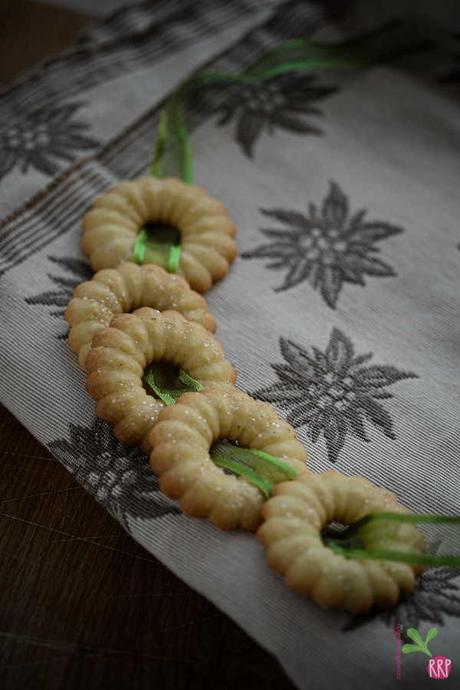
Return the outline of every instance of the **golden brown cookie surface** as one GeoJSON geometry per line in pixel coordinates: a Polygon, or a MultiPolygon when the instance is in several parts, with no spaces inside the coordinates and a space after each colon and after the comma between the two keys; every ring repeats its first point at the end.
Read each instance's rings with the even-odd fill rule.
{"type": "Polygon", "coordinates": [[[215,337],[200,324],[189,322],[176,312],[160,312],[146,307],[137,310],[131,314],[122,314],[113,318],[110,326],[101,330],[94,335],[91,348],[86,357],[85,363],[87,371],[87,390],[96,401],[96,415],[113,424],[117,438],[122,442],[140,444],[149,449],[147,436],[164,405],[159,399],[149,394],[143,384],[144,369],[153,362],[169,362],[180,367],[204,386],[227,386],[235,381],[236,373],[232,365],[225,359],[222,347],[215,337]]]}
{"type": "MultiPolygon", "coordinates": [[[[370,513],[380,511],[407,512],[389,491],[377,487],[363,477],[348,477],[337,472],[326,472],[318,475],[313,474],[303,475],[292,481],[278,484],[275,489],[275,496],[267,501],[262,509],[264,520],[257,534],[266,547],[269,565],[284,575],[287,585],[294,590],[308,595],[321,606],[342,608],[357,613],[367,612],[372,605],[393,606],[402,592],[407,593],[413,591],[416,573],[420,571],[420,567],[399,562],[378,560],[358,560],[335,553],[323,542],[322,531],[331,521],[350,524],[370,513]]],[[[423,536],[413,525],[387,521],[374,521],[365,526],[360,534],[366,548],[422,552],[424,545],[423,536]]]]}
{"type": "Polygon", "coordinates": [[[107,193],[97,198],[92,207],[85,215],[82,222],[83,229],[82,248],[89,259],[94,272],[104,268],[115,268],[122,262],[132,260],[137,233],[148,223],[161,223],[170,225],[179,231],[181,252],[178,273],[183,276],[194,290],[204,292],[215,282],[227,274],[230,264],[236,256],[235,227],[222,203],[208,195],[203,189],[195,185],[189,185],[175,178],[158,179],[153,177],[141,177],[131,181],[121,182],[107,193]]]}
{"type": "Polygon", "coordinates": [[[241,446],[261,450],[285,461],[299,472],[305,471],[306,451],[296,438],[293,428],[278,416],[271,405],[256,400],[234,388],[225,390],[207,389],[199,393],[184,393],[174,407],[163,410],[150,434],[152,468],[159,475],[160,487],[165,494],[178,500],[185,513],[195,517],[207,517],[217,526],[223,529],[241,527],[253,529],[259,524],[261,508],[265,499],[259,490],[243,478],[227,474],[213,462],[210,456],[210,448],[215,441],[223,438],[233,441],[238,441],[241,446]]]}
{"type": "Polygon", "coordinates": [[[216,326],[215,320],[208,311],[205,299],[191,289],[185,280],[180,276],[169,273],[159,266],[148,264],[142,266],[126,261],[116,269],[104,269],[96,273],[92,279],[77,286],[65,313],[65,317],[70,326],[68,341],[72,350],[78,354],[82,368],[94,334],[110,324],[111,319],[117,314],[130,312],[143,306],[154,308],[160,311],[174,310],[179,312],[188,320],[202,324],[208,330],[214,333],[216,326]]]}

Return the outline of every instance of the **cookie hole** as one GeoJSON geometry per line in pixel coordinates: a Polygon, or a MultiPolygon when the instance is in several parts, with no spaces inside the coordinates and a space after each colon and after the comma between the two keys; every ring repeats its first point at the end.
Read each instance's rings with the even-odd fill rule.
{"type": "MultiPolygon", "coordinates": [[[[237,448],[242,448],[237,440],[233,440],[225,437],[226,438],[219,438],[215,441],[213,443],[210,448],[209,452],[212,460],[216,456],[216,452],[219,450],[220,444],[229,444],[237,448]]],[[[236,474],[225,466],[221,468],[225,475],[232,475],[236,474]]]]}
{"type": "Polygon", "coordinates": [[[171,250],[172,247],[180,245],[181,239],[181,235],[179,230],[171,225],[161,223],[149,222],[144,225],[142,229],[146,231],[148,236],[143,263],[153,263],[167,269],[171,250]]]}
{"type": "Polygon", "coordinates": [[[143,226],[152,240],[160,243],[175,244],[179,244],[181,240],[181,235],[179,230],[175,227],[168,224],[152,222],[148,222],[143,226]]]}
{"type": "Polygon", "coordinates": [[[235,440],[217,439],[210,447],[210,459],[227,474],[234,474],[255,486],[266,499],[272,495],[274,484],[297,477],[297,471],[285,461],[270,455],[258,449],[241,447],[235,440]]]}
{"type": "Polygon", "coordinates": [[[175,388],[178,383],[179,383],[178,378],[180,370],[178,366],[168,362],[159,362],[145,368],[142,382],[144,388],[148,394],[159,399],[159,397],[151,387],[146,379],[149,373],[153,373],[158,384],[163,388],[175,388]]]}
{"type": "Polygon", "coordinates": [[[189,375],[185,370],[173,363],[163,361],[150,364],[145,368],[142,381],[144,388],[148,394],[162,401],[167,405],[173,405],[183,393],[202,390],[203,386],[189,375]]]}
{"type": "Polygon", "coordinates": [[[362,541],[357,531],[353,529],[353,525],[347,524],[337,521],[330,521],[323,530],[321,536],[324,544],[327,546],[332,542],[343,548],[354,548],[365,548],[365,545],[362,541]]]}
{"type": "Polygon", "coordinates": [[[348,529],[350,525],[336,521],[332,521],[327,525],[323,531],[323,536],[333,538],[337,537],[339,538],[344,536],[348,529]]]}

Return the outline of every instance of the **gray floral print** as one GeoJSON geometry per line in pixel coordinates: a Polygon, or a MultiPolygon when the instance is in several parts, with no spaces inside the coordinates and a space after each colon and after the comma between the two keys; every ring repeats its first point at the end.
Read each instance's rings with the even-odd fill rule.
{"type": "MultiPolygon", "coordinates": [[[[456,568],[444,567],[427,569],[417,580],[415,590],[409,597],[402,599],[396,607],[387,611],[377,613],[378,617],[387,625],[393,627],[398,623],[405,629],[412,627],[418,628],[421,624],[426,622],[444,626],[446,616],[453,616],[460,617],[460,591],[459,572],[456,568]]],[[[344,629],[346,631],[358,628],[374,620],[376,612],[366,615],[353,616],[344,629]]]]}
{"type": "Polygon", "coordinates": [[[264,215],[283,224],[286,228],[270,228],[260,230],[270,241],[242,254],[245,259],[268,259],[267,269],[285,272],[284,282],[274,291],[283,291],[307,281],[313,289],[318,290],[328,306],[335,309],[341,291],[345,283],[365,286],[365,276],[385,277],[396,276],[391,266],[376,256],[379,251],[378,242],[402,232],[402,228],[382,221],[366,220],[366,210],[351,212],[347,197],[336,182],[331,182],[328,193],[319,209],[314,203],[310,203],[307,215],[298,211],[279,209],[260,209],[264,215]]]}
{"type": "Polygon", "coordinates": [[[322,433],[325,441],[329,460],[335,463],[344,446],[348,434],[366,442],[371,441],[367,435],[366,422],[380,431],[388,438],[395,439],[395,434],[390,414],[380,401],[394,397],[386,388],[401,380],[416,377],[413,373],[402,371],[391,365],[365,365],[373,357],[372,353],[356,355],[352,341],[338,329],[334,328],[324,352],[313,346],[311,352],[290,340],[280,337],[280,350],[285,362],[271,365],[277,376],[276,382],[258,390],[253,394],[258,398],[276,405],[287,413],[287,420],[295,427],[307,426],[311,442],[316,443],[322,433]]]}
{"type": "Polygon", "coordinates": [[[157,480],[150,467],[147,458],[140,450],[120,444],[113,434],[111,427],[97,418],[90,428],[69,423],[69,439],[58,439],[49,444],[50,451],[60,459],[84,487],[92,495],[126,526],[127,516],[146,518],[155,518],[171,513],[179,513],[174,503],[160,493],[157,480]]]}
{"type": "Polygon", "coordinates": [[[68,257],[61,257],[47,256],[49,260],[66,273],[71,274],[65,276],[54,273],[48,273],[48,277],[53,284],[53,288],[27,298],[25,300],[27,304],[40,305],[51,307],[50,314],[55,317],[62,320],[64,316],[64,312],[67,305],[72,296],[74,289],[78,284],[91,278],[92,274],[90,267],[85,261],[68,257]]]}
{"type": "Polygon", "coordinates": [[[222,126],[228,125],[231,121],[235,123],[234,138],[248,158],[253,158],[256,143],[264,132],[272,136],[277,128],[301,135],[319,135],[323,132],[314,120],[323,114],[316,104],[336,92],[338,87],[321,84],[316,75],[289,73],[260,81],[248,82],[240,82],[223,86],[206,85],[202,92],[195,93],[190,108],[200,111],[202,115],[218,115],[217,125],[222,126]]]}
{"type": "Polygon", "coordinates": [[[69,103],[58,106],[54,104],[26,114],[0,127],[0,180],[17,166],[24,175],[32,168],[48,176],[54,175],[60,170],[62,161],[73,161],[79,152],[92,150],[99,144],[96,140],[84,134],[88,127],[85,123],[74,119],[75,112],[84,104],[80,103],[69,103]]]}

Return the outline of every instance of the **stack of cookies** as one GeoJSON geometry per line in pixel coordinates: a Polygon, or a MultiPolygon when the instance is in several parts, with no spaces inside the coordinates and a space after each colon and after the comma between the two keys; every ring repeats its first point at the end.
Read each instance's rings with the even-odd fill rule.
{"type": "MultiPolygon", "coordinates": [[[[122,443],[139,444],[150,456],[150,465],[158,477],[161,491],[177,501],[188,516],[207,518],[221,529],[244,528],[255,531],[267,548],[269,564],[284,575],[290,588],[306,593],[323,606],[341,607],[356,612],[365,612],[374,604],[392,606],[403,592],[412,592],[419,567],[415,565],[383,560],[355,560],[335,552],[325,544],[324,531],[330,522],[354,523],[373,511],[405,512],[393,495],[360,477],[346,477],[337,472],[314,474],[306,468],[306,452],[291,426],[270,406],[235,388],[236,372],[214,335],[216,324],[201,294],[226,275],[236,255],[235,227],[222,203],[208,195],[202,188],[170,178],[143,177],[121,183],[97,199],[84,217],[82,246],[95,273],[92,279],[77,286],[65,314],[70,327],[69,342],[87,376],[87,390],[96,402],[96,414],[113,425],[116,436],[122,443]],[[180,251],[175,274],[153,263],[133,263],[138,235],[150,223],[167,224],[180,234],[180,251]],[[221,440],[257,454],[259,466],[267,461],[269,494],[243,473],[233,472],[218,463],[212,448],[221,440]],[[166,403],[145,384],[145,370],[160,362],[174,366],[193,382],[193,389],[166,403]]],[[[424,538],[412,524],[379,522],[370,525],[360,536],[366,548],[422,552],[424,538]]]]}

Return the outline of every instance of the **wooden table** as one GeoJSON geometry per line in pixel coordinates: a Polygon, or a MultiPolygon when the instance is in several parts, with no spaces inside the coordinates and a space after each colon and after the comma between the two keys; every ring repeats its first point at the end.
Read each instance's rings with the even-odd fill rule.
{"type": "MultiPolygon", "coordinates": [[[[4,408],[0,408],[0,687],[4,690],[103,690],[107,688],[133,690],[226,688],[292,690],[292,686],[276,662],[212,604],[177,579],[139,545],[78,485],[74,479],[4,408]]],[[[66,47],[90,18],[49,5],[21,0],[2,0],[0,7],[0,80],[6,81],[42,57],[66,47]]]]}

